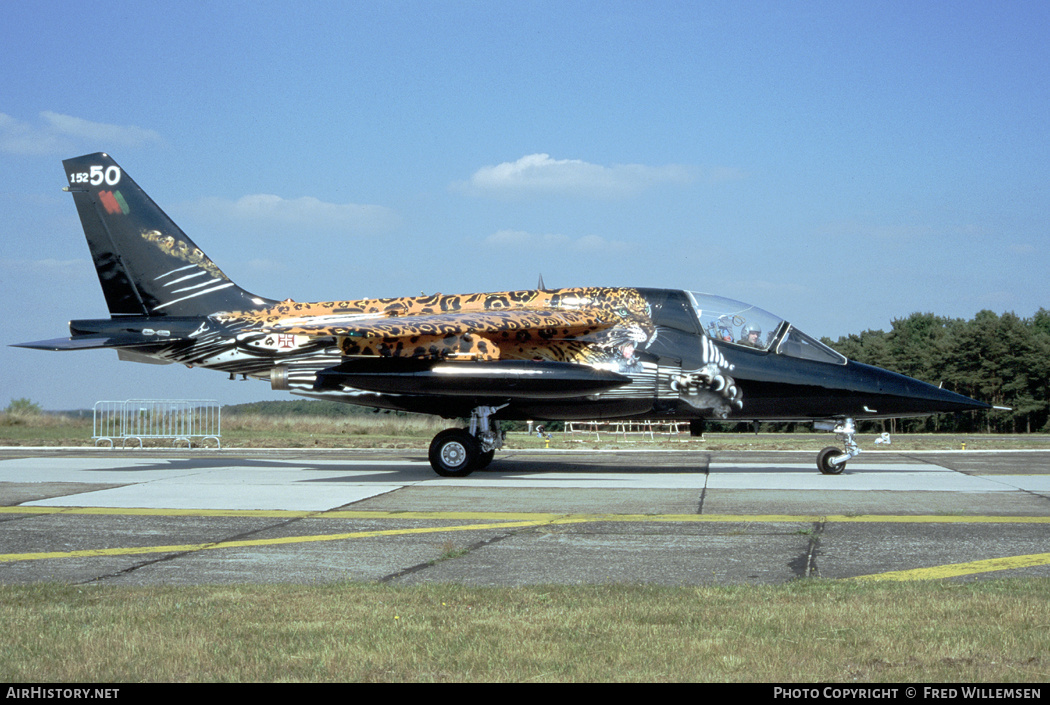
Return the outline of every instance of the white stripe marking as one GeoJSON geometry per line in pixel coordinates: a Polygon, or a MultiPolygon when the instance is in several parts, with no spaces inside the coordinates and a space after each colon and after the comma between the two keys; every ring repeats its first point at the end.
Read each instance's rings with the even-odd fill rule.
{"type": "Polygon", "coordinates": [[[165,277],[175,273],[196,267],[197,265],[192,265],[181,267],[167,272],[156,277],[155,280],[158,280],[165,277]]]}
{"type": "Polygon", "coordinates": [[[206,274],[208,273],[203,270],[198,271],[198,272],[184,276],[166,283],[165,286],[172,286],[178,283],[186,280],[195,278],[206,274]]]}
{"type": "Polygon", "coordinates": [[[155,307],[155,311],[179,302],[198,297],[199,296],[233,286],[234,286],[234,282],[229,282],[222,285],[210,289],[206,289],[184,297],[167,302],[159,306],[155,307]]]}
{"type": "Polygon", "coordinates": [[[170,293],[180,293],[185,291],[189,291],[212,285],[222,280],[215,279],[213,278],[208,281],[203,283],[174,290],[170,293]]]}

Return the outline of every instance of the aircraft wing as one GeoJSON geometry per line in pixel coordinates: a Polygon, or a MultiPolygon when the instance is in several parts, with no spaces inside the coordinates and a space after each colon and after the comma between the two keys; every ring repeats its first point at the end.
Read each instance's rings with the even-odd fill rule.
{"type": "Polygon", "coordinates": [[[507,334],[534,334],[545,339],[571,339],[610,328],[618,323],[612,316],[602,317],[589,310],[539,309],[512,309],[378,317],[349,316],[342,319],[326,316],[322,322],[313,323],[308,319],[293,319],[268,326],[272,332],[322,337],[408,338],[414,336],[448,336],[474,334],[496,339],[507,334]]]}
{"type": "Polygon", "coordinates": [[[287,319],[267,327],[272,333],[334,338],[347,356],[342,364],[319,371],[313,391],[337,390],[348,387],[382,393],[517,399],[558,398],[592,394],[632,383],[627,376],[581,364],[535,359],[531,352],[562,343],[569,343],[616,325],[614,317],[604,318],[589,310],[535,309],[455,312],[379,317],[346,317],[341,320],[326,316],[323,321],[312,322],[308,319],[287,319]],[[514,347],[513,359],[503,359],[514,347]]]}

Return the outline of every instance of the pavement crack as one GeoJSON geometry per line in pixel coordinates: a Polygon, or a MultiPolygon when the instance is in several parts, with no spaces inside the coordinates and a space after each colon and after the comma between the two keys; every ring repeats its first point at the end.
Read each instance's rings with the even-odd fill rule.
{"type": "Polygon", "coordinates": [[[324,515],[326,511],[320,511],[312,514],[292,518],[208,542],[193,550],[175,552],[166,554],[156,558],[141,561],[135,564],[111,573],[95,576],[89,579],[81,581],[75,584],[88,584],[110,580],[131,574],[140,569],[174,560],[189,555],[195,554],[210,547],[229,542],[243,540],[262,532],[288,526],[306,519],[324,515]]]}
{"type": "Polygon", "coordinates": [[[168,554],[164,556],[157,558],[140,562],[121,570],[106,574],[95,576],[89,579],[76,582],[75,584],[86,584],[97,583],[121,577],[132,573],[142,568],[166,562],[195,552],[197,551],[184,551],[178,553],[168,554]]]}
{"type": "Polygon", "coordinates": [[[703,514],[703,513],[707,490],[710,479],[710,455],[706,456],[702,471],[705,477],[704,485],[701,491],[696,514],[703,514]]]}
{"type": "Polygon", "coordinates": [[[826,517],[822,517],[814,523],[809,533],[810,537],[805,551],[788,564],[792,571],[798,578],[814,578],[820,576],[816,559],[820,552],[821,537],[827,522],[826,517]]]}
{"type": "Polygon", "coordinates": [[[378,580],[379,583],[388,583],[413,574],[426,570],[446,561],[461,558],[477,550],[500,542],[517,534],[519,532],[509,532],[475,542],[462,549],[456,550],[455,555],[447,558],[441,558],[414,565],[383,577],[378,580]]]}

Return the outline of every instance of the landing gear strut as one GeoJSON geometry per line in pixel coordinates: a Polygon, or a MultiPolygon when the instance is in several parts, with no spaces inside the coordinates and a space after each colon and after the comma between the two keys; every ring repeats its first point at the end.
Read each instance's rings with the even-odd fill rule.
{"type": "Polygon", "coordinates": [[[846,418],[839,421],[820,421],[814,422],[814,429],[834,432],[843,443],[845,449],[844,453],[834,446],[825,447],[817,456],[817,467],[822,474],[835,475],[840,474],[844,471],[847,461],[857,456],[861,451],[855,440],[856,429],[854,419],[846,418]]]}
{"type": "Polygon", "coordinates": [[[449,428],[437,434],[430,445],[428,458],[436,474],[447,477],[464,477],[475,471],[487,467],[494,457],[495,450],[502,447],[503,435],[496,420],[490,416],[503,407],[479,406],[472,410],[469,429],[449,428]]]}

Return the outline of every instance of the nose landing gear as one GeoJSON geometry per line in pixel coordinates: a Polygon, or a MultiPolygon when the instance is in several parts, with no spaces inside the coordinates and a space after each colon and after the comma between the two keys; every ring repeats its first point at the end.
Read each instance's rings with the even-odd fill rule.
{"type": "Polygon", "coordinates": [[[854,419],[850,418],[845,418],[839,421],[828,420],[814,422],[814,429],[834,432],[843,443],[845,448],[844,452],[833,446],[826,447],[817,455],[817,468],[822,474],[835,475],[840,474],[844,471],[847,461],[857,456],[861,451],[855,440],[856,429],[854,419]]]}

